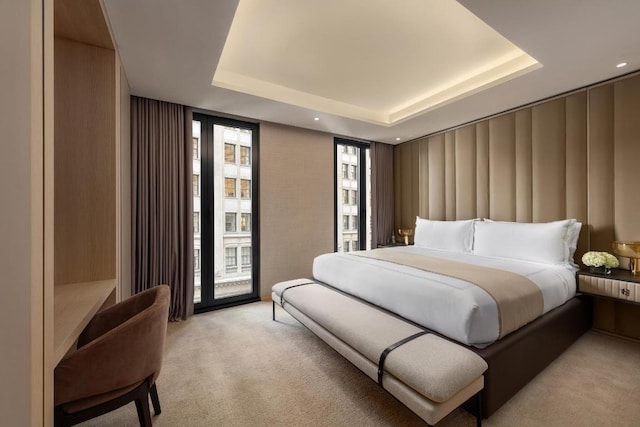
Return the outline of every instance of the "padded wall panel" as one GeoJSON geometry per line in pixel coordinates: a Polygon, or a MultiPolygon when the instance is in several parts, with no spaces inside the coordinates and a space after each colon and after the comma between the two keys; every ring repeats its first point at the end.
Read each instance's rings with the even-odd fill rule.
{"type": "Polygon", "coordinates": [[[456,185],[455,180],[456,176],[455,165],[455,131],[445,132],[445,220],[456,220],[456,185]]]}
{"type": "Polygon", "coordinates": [[[640,125],[640,76],[623,80],[614,84],[614,162],[614,236],[616,240],[640,240],[640,170],[640,125]]]}
{"type": "Polygon", "coordinates": [[[526,108],[515,113],[515,177],[516,181],[515,186],[515,197],[516,221],[523,222],[532,222],[532,140],[531,117],[531,108],[526,108]]]}
{"type": "Polygon", "coordinates": [[[445,182],[445,134],[439,134],[428,139],[428,156],[429,178],[429,187],[428,191],[429,199],[429,214],[428,218],[435,220],[444,220],[446,217],[445,182]]]}
{"type": "Polygon", "coordinates": [[[489,128],[488,121],[485,120],[476,124],[476,200],[477,206],[476,213],[477,217],[484,218],[489,218],[489,128]]]}
{"type": "Polygon", "coordinates": [[[428,156],[428,142],[427,137],[416,142],[419,146],[419,156],[418,160],[419,174],[419,197],[420,203],[418,213],[419,217],[426,218],[429,216],[429,179],[428,156]]]}
{"type": "Polygon", "coordinates": [[[533,222],[543,222],[555,220],[559,218],[565,218],[566,212],[566,181],[565,160],[566,156],[565,141],[565,106],[564,97],[532,107],[532,192],[533,222]]]}
{"type": "Polygon", "coordinates": [[[418,212],[419,200],[419,166],[418,162],[419,146],[417,142],[410,142],[396,146],[395,156],[399,157],[399,165],[394,171],[400,178],[401,185],[396,188],[396,201],[400,203],[400,207],[396,222],[397,227],[413,227],[418,212]]]}
{"type": "Polygon", "coordinates": [[[580,258],[588,249],[587,184],[587,95],[585,90],[566,97],[565,107],[566,115],[566,217],[576,219],[583,223],[576,253],[576,258],[580,258]]]}
{"type": "Polygon", "coordinates": [[[476,129],[475,125],[470,125],[459,129],[455,131],[455,205],[456,209],[455,214],[455,219],[469,219],[477,217],[476,210],[477,205],[476,200],[476,129]]]}
{"type": "Polygon", "coordinates": [[[613,150],[614,146],[613,141],[613,84],[603,85],[589,90],[589,136],[588,140],[589,160],[588,168],[589,172],[588,194],[589,236],[591,250],[609,251],[611,242],[614,238],[614,201],[613,150]]]}
{"type": "Polygon", "coordinates": [[[489,217],[495,220],[514,221],[516,216],[515,207],[515,114],[510,113],[489,120],[489,217]]]}

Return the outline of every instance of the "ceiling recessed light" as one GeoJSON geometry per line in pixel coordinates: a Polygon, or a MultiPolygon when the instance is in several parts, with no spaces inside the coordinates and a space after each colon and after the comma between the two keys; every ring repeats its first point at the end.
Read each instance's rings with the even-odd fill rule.
{"type": "Polygon", "coordinates": [[[622,63],[618,63],[616,66],[617,68],[621,68],[626,66],[627,65],[629,64],[626,62],[620,62],[622,63]]]}
{"type": "Polygon", "coordinates": [[[321,119],[319,117],[315,117],[314,120],[314,121],[318,121],[321,119]]]}
{"type": "Polygon", "coordinates": [[[399,141],[402,139],[399,137],[398,137],[394,140],[399,141]]]}

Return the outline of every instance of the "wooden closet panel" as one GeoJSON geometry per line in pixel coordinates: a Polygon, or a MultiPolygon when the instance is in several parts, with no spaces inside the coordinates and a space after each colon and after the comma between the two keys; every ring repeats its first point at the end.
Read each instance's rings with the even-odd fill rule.
{"type": "Polygon", "coordinates": [[[428,218],[435,220],[445,220],[446,216],[445,205],[445,137],[443,133],[429,138],[428,147],[429,175],[429,213],[428,218]]]}
{"type": "Polygon", "coordinates": [[[418,215],[423,218],[427,218],[429,214],[429,173],[428,140],[426,138],[416,141],[419,147],[419,157],[418,161],[419,175],[418,189],[419,193],[419,200],[420,204],[419,206],[418,215]]]}
{"type": "Polygon", "coordinates": [[[532,222],[532,147],[531,108],[526,108],[515,113],[515,175],[516,181],[515,185],[516,213],[516,221],[523,222],[532,222]]]}
{"type": "Polygon", "coordinates": [[[640,240],[640,173],[639,168],[640,164],[640,75],[614,83],[614,100],[613,111],[615,112],[614,121],[614,222],[615,226],[614,237],[618,240],[640,240]]]}
{"type": "Polygon", "coordinates": [[[515,132],[515,113],[510,113],[489,120],[489,193],[490,201],[489,218],[496,220],[514,221],[516,216],[515,207],[515,144],[514,140],[515,132]]]}
{"type": "Polygon", "coordinates": [[[456,220],[456,184],[455,180],[456,176],[455,169],[455,131],[445,132],[445,220],[456,220]]]}
{"type": "Polygon", "coordinates": [[[582,91],[567,97],[565,106],[566,114],[566,217],[578,219],[583,225],[580,234],[575,259],[580,260],[582,255],[588,250],[587,183],[587,102],[586,91],[582,91]]]}
{"type": "Polygon", "coordinates": [[[456,206],[455,219],[468,219],[475,218],[477,214],[476,209],[477,205],[476,200],[476,129],[475,125],[470,125],[459,129],[455,131],[455,194],[456,198],[455,205],[456,206]]]}
{"type": "Polygon", "coordinates": [[[566,179],[565,160],[566,156],[565,139],[565,108],[564,97],[532,107],[532,202],[533,212],[532,221],[537,222],[543,222],[561,219],[566,216],[566,179]]]}
{"type": "Polygon", "coordinates": [[[489,128],[488,121],[485,120],[476,124],[476,201],[477,205],[476,210],[477,217],[484,218],[489,217],[489,128]]]}
{"type": "Polygon", "coordinates": [[[613,85],[610,84],[590,89],[588,93],[589,105],[588,169],[589,173],[588,186],[588,210],[590,230],[589,229],[590,250],[610,251],[610,245],[614,238],[614,159],[613,151],[614,147],[613,138],[614,127],[613,92],[613,85]]]}

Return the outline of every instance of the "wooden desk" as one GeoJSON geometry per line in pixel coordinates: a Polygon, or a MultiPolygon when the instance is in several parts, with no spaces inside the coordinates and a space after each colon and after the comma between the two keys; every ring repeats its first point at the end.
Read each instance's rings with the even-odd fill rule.
{"type": "Polygon", "coordinates": [[[67,352],[73,346],[80,334],[99,309],[106,303],[115,303],[115,280],[106,280],[104,281],[88,282],[58,285],[54,285],[54,365],[57,365],[67,352]]]}

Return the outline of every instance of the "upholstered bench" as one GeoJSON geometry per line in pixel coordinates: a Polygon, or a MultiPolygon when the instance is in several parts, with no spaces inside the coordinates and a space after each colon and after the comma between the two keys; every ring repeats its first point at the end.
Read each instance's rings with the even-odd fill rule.
{"type": "Polygon", "coordinates": [[[280,305],[289,313],[428,423],[433,425],[472,397],[477,396],[477,424],[481,425],[480,392],[483,388],[487,364],[480,356],[461,346],[430,333],[416,326],[366,303],[308,279],[296,279],[274,285],[272,289],[273,313],[275,320],[275,304],[280,305]]]}

